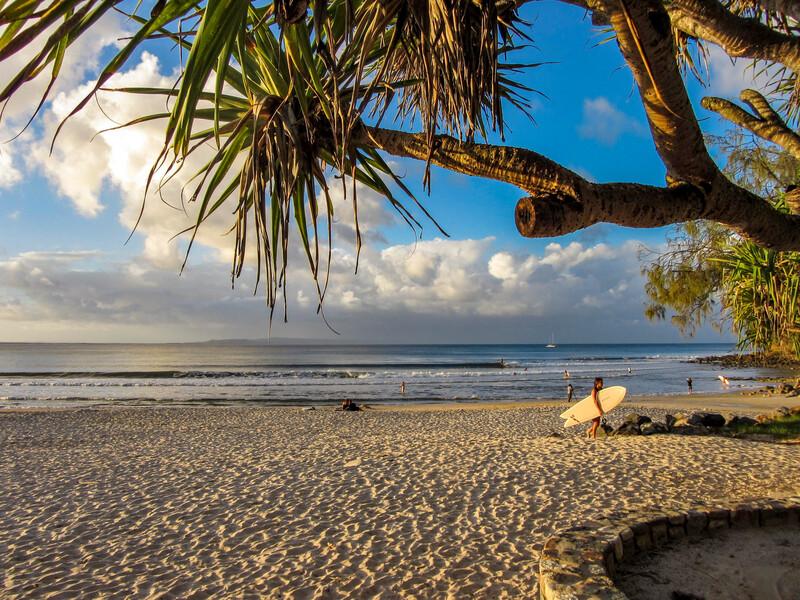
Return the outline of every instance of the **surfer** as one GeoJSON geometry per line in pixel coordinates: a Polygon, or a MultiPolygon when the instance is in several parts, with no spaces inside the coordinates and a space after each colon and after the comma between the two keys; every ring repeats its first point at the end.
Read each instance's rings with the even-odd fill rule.
{"type": "Polygon", "coordinates": [[[689,377],[686,379],[688,391],[689,396],[690,394],[691,396],[693,389],[693,381],[691,377],[689,377]]]}
{"type": "Polygon", "coordinates": [[[570,382],[567,386],[567,396],[568,394],[567,401],[571,402],[573,398],[574,390],[573,386],[570,382]]]}
{"type": "Polygon", "coordinates": [[[601,422],[601,418],[605,415],[600,402],[598,394],[603,387],[603,378],[597,376],[594,381],[591,397],[596,407],[600,414],[592,420],[592,425],[587,431],[587,437],[591,437],[592,439],[596,439],[596,434],[601,422]]]}
{"type": "Polygon", "coordinates": [[[569,371],[565,369],[564,371],[563,378],[566,379],[570,379],[570,375],[569,371]]]}
{"type": "Polygon", "coordinates": [[[404,395],[406,392],[406,384],[403,380],[400,385],[400,393],[404,395]]]}

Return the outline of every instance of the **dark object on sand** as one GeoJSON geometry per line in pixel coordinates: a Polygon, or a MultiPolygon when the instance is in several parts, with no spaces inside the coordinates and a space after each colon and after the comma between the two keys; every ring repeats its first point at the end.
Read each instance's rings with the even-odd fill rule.
{"type": "Polygon", "coordinates": [[[349,399],[345,399],[342,403],[341,409],[344,411],[359,411],[360,407],[356,403],[349,399]]]}
{"type": "Polygon", "coordinates": [[[676,590],[671,593],[671,600],[705,600],[705,597],[676,590]]]}

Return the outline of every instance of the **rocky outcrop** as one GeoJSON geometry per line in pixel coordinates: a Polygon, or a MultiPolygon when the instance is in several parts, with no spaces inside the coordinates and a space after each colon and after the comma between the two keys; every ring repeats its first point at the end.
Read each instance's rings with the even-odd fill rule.
{"type": "MultiPolygon", "coordinates": [[[[737,435],[737,429],[743,427],[755,427],[791,416],[800,414],[800,404],[792,407],[782,407],[769,414],[760,414],[754,418],[728,413],[724,415],[719,413],[699,411],[665,415],[665,423],[654,421],[648,416],[637,413],[631,413],[625,416],[617,428],[613,429],[604,424],[605,430],[598,430],[598,437],[651,435],[669,433],[681,435],[707,435],[711,434],[732,435],[737,435]]],[[[754,433],[745,431],[746,436],[754,433]]]]}
{"type": "Polygon", "coordinates": [[[726,367],[739,368],[757,367],[760,368],[781,368],[792,367],[796,368],[800,367],[800,360],[784,355],[760,353],[752,354],[730,355],[723,355],[702,357],[687,361],[692,363],[707,364],[712,364],[726,367]]]}
{"type": "Polygon", "coordinates": [[[656,434],[669,433],[666,425],[659,422],[654,422],[650,421],[643,424],[640,429],[642,435],[651,435],[656,434]]]}
{"type": "Polygon", "coordinates": [[[759,422],[750,417],[744,416],[732,415],[726,422],[726,427],[752,426],[756,425],[759,422]]]}

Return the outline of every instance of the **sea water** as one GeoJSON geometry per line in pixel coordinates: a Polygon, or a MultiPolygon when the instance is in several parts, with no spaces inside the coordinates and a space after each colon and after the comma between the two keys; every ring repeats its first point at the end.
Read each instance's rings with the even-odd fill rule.
{"type": "Polygon", "coordinates": [[[566,398],[566,383],[573,384],[577,400],[589,393],[594,377],[604,376],[606,386],[623,385],[633,395],[686,394],[686,377],[692,377],[695,392],[723,391],[718,374],[729,376],[732,390],[760,385],[753,379],[770,373],[764,369],[727,369],[688,362],[691,358],[736,352],[732,344],[564,344],[554,348],[537,345],[279,345],[239,342],[184,344],[0,344],[0,407],[37,406],[236,404],[291,405],[315,405],[339,403],[344,398],[370,403],[523,401],[566,398]]]}

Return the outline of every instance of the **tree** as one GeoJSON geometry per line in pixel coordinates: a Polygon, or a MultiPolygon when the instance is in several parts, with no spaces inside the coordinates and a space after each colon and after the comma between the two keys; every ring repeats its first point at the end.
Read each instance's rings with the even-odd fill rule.
{"type": "MultiPolygon", "coordinates": [[[[668,241],[666,251],[659,254],[651,251],[643,252],[646,292],[650,301],[645,312],[649,319],[664,319],[671,310],[671,321],[685,334],[691,335],[704,321],[711,320],[720,328],[729,324],[738,336],[740,348],[800,358],[800,253],[762,248],[712,222],[695,221],[679,225],[668,241]]],[[[727,156],[726,173],[739,184],[770,199],[778,210],[788,212],[786,198],[792,198],[791,190],[787,195],[783,190],[800,172],[800,162],[789,153],[754,139],[747,142],[738,131],[712,140],[727,156]]]]}
{"type": "MultiPolygon", "coordinates": [[[[728,179],[711,159],[687,94],[683,75],[696,70],[691,48],[716,43],[732,57],[747,57],[775,67],[774,91],[784,118],[758,92],[744,91],[742,97],[755,115],[719,98],[704,99],[704,106],[799,156],[800,139],[788,126],[800,107],[798,12],[796,2],[725,0],[602,0],[568,1],[589,11],[595,24],[610,28],[636,82],[655,144],[668,173],[665,187],[625,183],[597,184],[531,150],[484,143],[490,131],[503,132],[504,108],[526,109],[525,88],[514,81],[514,74],[527,66],[510,61],[526,37],[526,27],[516,11],[526,0],[155,0],[146,14],[138,2],[131,18],[139,27],[102,71],[92,91],[74,109],[78,112],[142,44],[165,37],[189,52],[179,81],[173,89],[126,89],[127,94],[162,94],[171,100],[170,110],[135,120],[165,120],[165,144],[147,183],[156,187],[202,145],[213,144],[217,152],[198,174],[190,199],[201,204],[195,229],[226,201],[235,204],[236,256],[232,272],[238,276],[245,263],[248,230],[256,232],[258,269],[266,278],[269,304],[273,307],[284,278],[290,229],[293,221],[323,299],[331,249],[321,255],[317,227],[323,214],[330,227],[332,206],[327,194],[326,168],[380,191],[411,225],[417,224],[407,204],[417,202],[385,162],[382,153],[414,158],[461,173],[513,183],[528,195],[518,202],[514,216],[520,234],[531,237],[559,236],[602,221],[643,228],[701,219],[712,221],[760,245],[777,250],[800,249],[800,214],[780,212],[762,197],[728,179]],[[391,113],[420,130],[415,133],[381,127],[384,116],[391,113]],[[397,198],[387,181],[393,181],[408,197],[397,198]]],[[[0,92],[0,102],[8,99],[36,76],[49,70],[52,84],[71,45],[106,13],[124,6],[119,0],[0,0],[0,63],[25,48],[34,48],[34,56],[0,92]]],[[[355,185],[349,190],[355,207],[357,200],[355,185]]]]}

